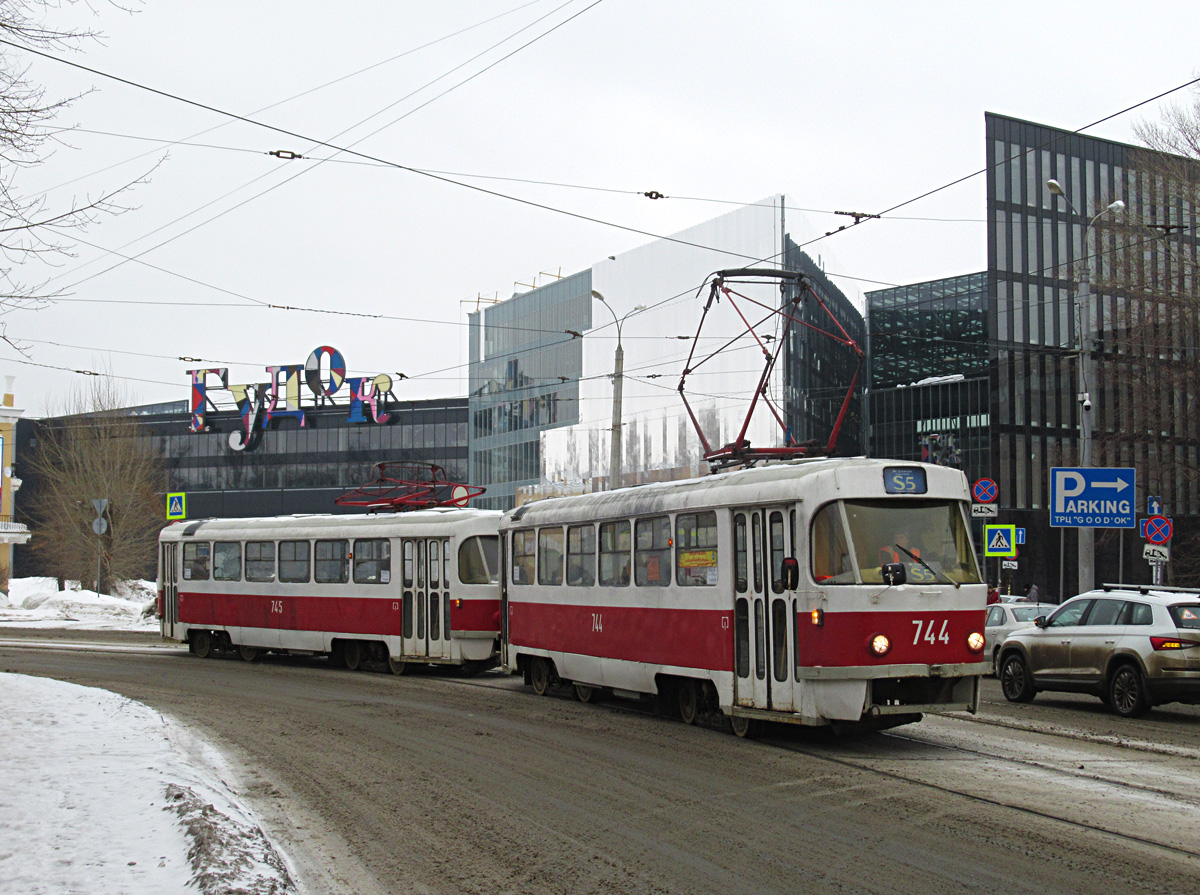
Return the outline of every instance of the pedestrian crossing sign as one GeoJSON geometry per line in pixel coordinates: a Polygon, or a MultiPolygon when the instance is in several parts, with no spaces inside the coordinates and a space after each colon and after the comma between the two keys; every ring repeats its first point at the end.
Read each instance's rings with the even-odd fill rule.
{"type": "Polygon", "coordinates": [[[996,557],[1011,558],[1017,556],[1016,533],[1016,525],[984,525],[984,553],[986,557],[996,557]]]}
{"type": "Polygon", "coordinates": [[[167,519],[170,521],[179,520],[183,520],[187,518],[186,509],[186,492],[180,492],[167,494],[167,519]]]}

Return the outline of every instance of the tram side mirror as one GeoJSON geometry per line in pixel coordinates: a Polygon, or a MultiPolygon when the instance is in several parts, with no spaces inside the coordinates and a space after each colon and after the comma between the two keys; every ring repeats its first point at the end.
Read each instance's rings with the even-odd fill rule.
{"type": "Polygon", "coordinates": [[[799,584],[799,565],[798,560],[794,557],[785,557],[782,561],[782,576],[784,588],[789,591],[793,591],[797,589],[799,584]]]}
{"type": "Polygon", "coordinates": [[[905,584],[907,579],[905,565],[902,563],[894,562],[881,565],[881,571],[883,582],[889,586],[900,585],[905,584]]]}

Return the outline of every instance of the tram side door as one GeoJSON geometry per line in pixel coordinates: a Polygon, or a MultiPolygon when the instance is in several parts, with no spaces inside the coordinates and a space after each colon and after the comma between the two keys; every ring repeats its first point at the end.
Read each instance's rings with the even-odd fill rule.
{"type": "Polygon", "coordinates": [[[445,658],[449,656],[449,645],[447,636],[449,592],[446,580],[448,539],[436,538],[414,538],[402,540],[402,633],[405,656],[416,657],[445,658]]]}
{"type": "Polygon", "coordinates": [[[160,545],[163,588],[163,621],[170,635],[174,637],[174,627],[178,622],[178,543],[163,543],[160,545]]]}
{"type": "Polygon", "coordinates": [[[734,621],[735,701],[741,706],[786,711],[794,710],[793,681],[795,630],[794,595],[784,588],[783,558],[794,555],[794,513],[790,507],[777,507],[736,509],[733,514],[735,568],[734,621]]]}

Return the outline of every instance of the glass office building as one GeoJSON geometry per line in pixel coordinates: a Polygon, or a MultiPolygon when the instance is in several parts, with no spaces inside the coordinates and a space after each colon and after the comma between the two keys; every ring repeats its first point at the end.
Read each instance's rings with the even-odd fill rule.
{"type": "MultiPolygon", "coordinates": [[[[1176,543],[1191,530],[1200,511],[1200,426],[1191,410],[1200,390],[1194,371],[1200,328],[1192,301],[1197,253],[1196,223],[1187,185],[1148,171],[1149,157],[1136,147],[989,113],[986,124],[987,273],[868,293],[872,390],[868,410],[871,454],[915,458],[927,450],[959,464],[971,480],[985,476],[998,481],[1001,519],[1026,529],[1012,588],[1022,590],[1034,582],[1055,596],[1074,593],[1077,563],[1075,536],[1049,526],[1049,472],[1052,467],[1079,465],[1079,361],[1082,334],[1093,333],[1096,374],[1087,389],[1094,416],[1093,466],[1137,468],[1136,513],[1144,516],[1148,496],[1162,496],[1163,512],[1175,519],[1176,543]],[[1082,329],[1076,300],[1085,271],[1091,279],[1091,315],[1082,329]],[[926,430],[952,433],[954,446],[926,443],[926,430]],[[1104,211],[1118,199],[1127,206],[1124,215],[1104,211]],[[1057,180],[1071,205],[1046,187],[1057,180]]],[[[1097,529],[1095,581],[1149,581],[1136,530],[1097,529]]]]}
{"type": "Polygon", "coordinates": [[[580,381],[583,371],[583,333],[592,328],[592,281],[590,268],[470,314],[469,336],[469,398],[471,483],[485,487],[487,493],[473,500],[473,505],[485,509],[507,509],[513,507],[517,488],[538,483],[540,476],[540,432],[578,422],[580,381]]]}

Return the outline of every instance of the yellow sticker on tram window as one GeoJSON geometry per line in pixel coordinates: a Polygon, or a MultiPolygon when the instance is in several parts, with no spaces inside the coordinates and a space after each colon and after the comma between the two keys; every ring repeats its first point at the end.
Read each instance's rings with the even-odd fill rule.
{"type": "Polygon", "coordinates": [[[690,550],[679,552],[678,560],[680,568],[707,568],[717,566],[717,550],[690,550]]]}

